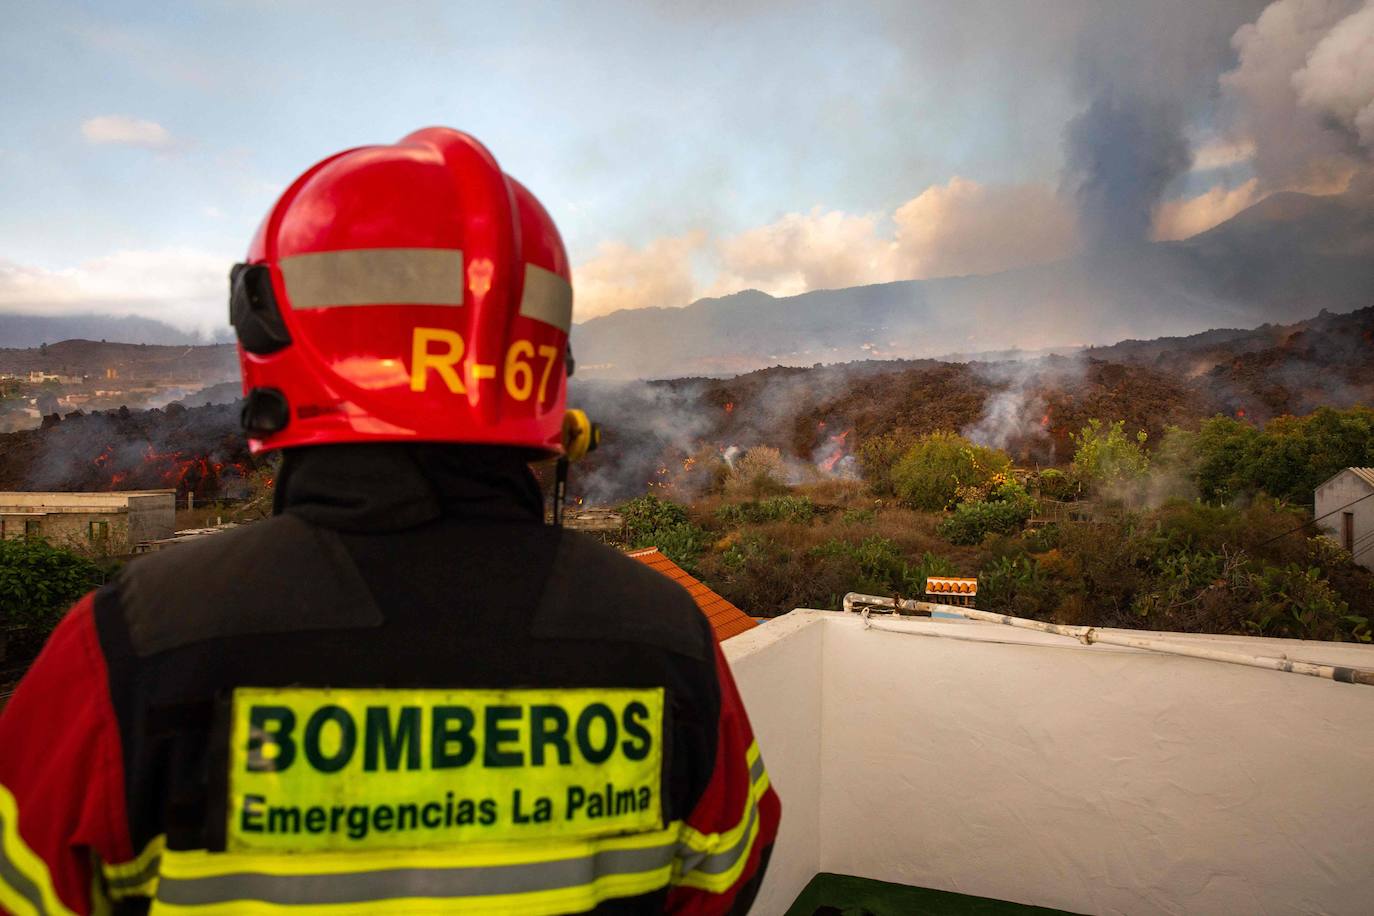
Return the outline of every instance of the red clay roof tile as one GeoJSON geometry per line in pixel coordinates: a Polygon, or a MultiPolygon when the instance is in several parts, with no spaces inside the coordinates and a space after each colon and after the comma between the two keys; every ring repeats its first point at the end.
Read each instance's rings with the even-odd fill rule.
{"type": "Polygon", "coordinates": [[[675,564],[657,549],[653,547],[629,552],[628,555],[672,579],[685,587],[709,621],[718,641],[723,641],[758,625],[755,621],[732,604],[675,564]]]}

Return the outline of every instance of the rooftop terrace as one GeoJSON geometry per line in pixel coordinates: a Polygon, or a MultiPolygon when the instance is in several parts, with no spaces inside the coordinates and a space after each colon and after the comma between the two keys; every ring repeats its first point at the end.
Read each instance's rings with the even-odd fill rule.
{"type": "MultiPolygon", "coordinates": [[[[724,642],[784,811],[783,828],[754,913],[785,913],[816,875],[823,872],[1081,913],[1274,912],[1364,912],[1374,896],[1374,728],[1374,687],[1102,645],[1085,646],[1057,636],[965,621],[886,617],[883,630],[867,629],[858,615],[800,609],[724,642]]],[[[1176,642],[1351,666],[1374,667],[1374,646],[1161,633],[1176,642]]]]}

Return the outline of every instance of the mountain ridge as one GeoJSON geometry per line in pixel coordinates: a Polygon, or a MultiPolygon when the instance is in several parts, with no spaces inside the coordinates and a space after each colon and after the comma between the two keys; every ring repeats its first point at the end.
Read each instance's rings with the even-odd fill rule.
{"type": "Polygon", "coordinates": [[[1149,243],[994,273],[900,281],[776,297],[754,290],[700,300],[684,307],[624,310],[577,324],[573,332],[574,352],[593,378],[621,378],[737,374],[772,364],[808,365],[866,358],[927,358],[957,351],[1072,348],[1124,339],[1190,334],[1216,327],[1294,320],[1321,310],[1348,311],[1374,302],[1374,196],[1362,191],[1324,197],[1290,192],[1271,195],[1215,227],[1185,240],[1149,243]]]}

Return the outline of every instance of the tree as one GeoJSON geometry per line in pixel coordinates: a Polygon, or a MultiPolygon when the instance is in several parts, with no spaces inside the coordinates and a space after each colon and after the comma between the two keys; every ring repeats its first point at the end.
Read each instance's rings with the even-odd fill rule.
{"type": "Polygon", "coordinates": [[[976,445],[961,436],[948,432],[935,432],[920,437],[906,452],[892,470],[893,489],[898,497],[913,508],[934,511],[946,509],[958,501],[961,488],[984,488],[998,475],[1005,475],[1011,468],[1010,458],[1002,451],[976,445]]]}
{"type": "Polygon", "coordinates": [[[1282,416],[1269,421],[1262,429],[1232,418],[1219,416],[1203,422],[1195,439],[1198,487],[1204,497],[1214,501],[1223,501],[1260,492],[1298,505],[1309,504],[1315,487],[1345,467],[1369,465],[1374,459],[1374,409],[1359,406],[1345,410],[1322,408],[1305,417],[1282,416]]]}
{"type": "Polygon", "coordinates": [[[916,442],[918,436],[904,428],[899,428],[863,438],[855,449],[861,475],[875,496],[889,497],[895,495],[895,486],[892,475],[895,467],[902,457],[916,442]]]}
{"type": "Polygon", "coordinates": [[[1124,432],[1124,421],[1120,420],[1106,427],[1101,420],[1094,418],[1078,433],[1071,436],[1075,449],[1072,465],[1075,476],[1088,487],[1100,493],[1136,483],[1145,477],[1149,470],[1149,458],[1144,449],[1147,433],[1141,429],[1132,441],[1124,432]]]}

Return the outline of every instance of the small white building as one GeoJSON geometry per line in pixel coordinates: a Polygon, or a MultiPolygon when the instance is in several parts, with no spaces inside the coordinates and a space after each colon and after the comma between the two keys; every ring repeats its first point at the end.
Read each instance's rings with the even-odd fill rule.
{"type": "Polygon", "coordinates": [[[1374,468],[1354,467],[1344,469],[1316,488],[1314,499],[1314,515],[1318,529],[1353,554],[1356,562],[1374,570],[1374,468]]]}

